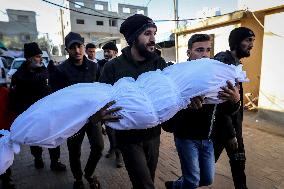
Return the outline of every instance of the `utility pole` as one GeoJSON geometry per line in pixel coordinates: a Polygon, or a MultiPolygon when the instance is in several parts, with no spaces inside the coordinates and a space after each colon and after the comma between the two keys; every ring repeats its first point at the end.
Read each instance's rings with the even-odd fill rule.
{"type": "MultiPolygon", "coordinates": [[[[178,18],[179,20],[178,13],[178,0],[173,0],[174,6],[174,17],[176,21],[175,22],[175,29],[178,29],[179,25],[178,18]]],[[[176,33],[175,34],[175,48],[176,62],[178,62],[178,37],[176,33]]]]}
{"type": "Polygon", "coordinates": [[[63,18],[64,20],[63,15],[63,11],[64,11],[61,7],[60,10],[60,20],[61,30],[62,44],[65,45],[64,42],[65,33],[64,31],[64,27],[63,18]]]}

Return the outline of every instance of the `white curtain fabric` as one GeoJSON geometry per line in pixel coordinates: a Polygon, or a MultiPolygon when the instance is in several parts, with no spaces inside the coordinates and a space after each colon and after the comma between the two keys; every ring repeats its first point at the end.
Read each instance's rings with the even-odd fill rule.
{"type": "Polygon", "coordinates": [[[236,78],[241,82],[247,81],[245,72],[242,70],[242,66],[227,65],[218,61],[210,59],[202,59],[193,61],[176,64],[168,67],[162,71],[158,70],[145,73],[139,76],[136,81],[132,78],[123,78],[116,82],[113,86],[100,83],[83,83],[70,86],[56,92],[40,100],[34,104],[17,118],[12,125],[10,132],[1,133],[5,136],[0,139],[0,174],[4,172],[13,162],[14,154],[19,152],[19,144],[33,145],[52,148],[62,144],[64,140],[76,133],[88,120],[88,118],[104,106],[109,101],[114,100],[117,102],[113,107],[119,106],[123,108],[118,114],[122,115],[123,119],[118,122],[111,122],[107,125],[117,130],[140,129],[144,129],[154,127],[174,116],[178,111],[187,107],[192,97],[203,95],[208,103],[212,103],[217,104],[221,102],[217,97],[217,93],[221,90],[220,87],[226,85],[226,81],[229,80],[234,84],[236,78]]]}

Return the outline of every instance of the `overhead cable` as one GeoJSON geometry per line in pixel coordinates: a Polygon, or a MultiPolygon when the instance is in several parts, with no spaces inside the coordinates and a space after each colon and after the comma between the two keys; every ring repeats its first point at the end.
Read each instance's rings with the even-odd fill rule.
{"type": "MultiPolygon", "coordinates": [[[[79,13],[91,16],[100,17],[104,18],[117,19],[126,20],[125,18],[109,16],[104,15],[100,15],[88,13],[71,8],[66,7],[49,1],[47,0],[41,0],[47,3],[51,4],[58,7],[73,11],[79,13]]],[[[221,15],[212,16],[206,17],[195,18],[179,19],[169,19],[153,20],[156,22],[171,22],[182,21],[189,21],[207,19],[212,18],[219,17],[232,14],[233,13],[237,12],[239,11],[236,11],[228,13],[221,15]]],[[[78,6],[85,7],[81,5],[79,3],[78,6]]],[[[69,2],[71,2],[70,0],[69,2]]],[[[93,8],[92,10],[94,10],[93,8]]],[[[100,14],[102,14],[101,12],[100,14]]]]}

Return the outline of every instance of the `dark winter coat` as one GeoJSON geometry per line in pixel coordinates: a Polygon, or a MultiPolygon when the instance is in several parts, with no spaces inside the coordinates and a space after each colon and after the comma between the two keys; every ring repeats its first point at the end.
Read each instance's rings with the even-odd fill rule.
{"type": "MultiPolygon", "coordinates": [[[[216,126],[216,130],[214,131],[214,135],[215,139],[220,140],[225,140],[225,141],[233,138],[234,137],[241,137],[242,133],[243,110],[243,88],[241,82],[240,84],[240,100],[239,104],[232,104],[232,106],[239,106],[239,109],[233,114],[232,115],[221,112],[216,115],[216,120],[215,124],[216,126]]],[[[230,64],[237,65],[241,64],[239,60],[232,55],[230,51],[224,51],[226,52],[221,52],[215,55],[214,59],[218,60],[226,64],[230,64]]]]}
{"type": "Polygon", "coordinates": [[[63,62],[57,66],[56,67],[50,75],[50,84],[53,91],[56,91],[68,86],[79,83],[91,83],[96,81],[97,75],[97,68],[96,64],[92,62],[85,57],[84,57],[82,65],[78,66],[73,63],[71,59],[68,59],[63,62]]]}
{"type": "Polygon", "coordinates": [[[103,59],[101,60],[100,60],[97,62],[98,66],[98,72],[97,77],[99,80],[99,78],[102,73],[104,66],[108,61],[109,60],[103,59]]]}
{"type": "MultiPolygon", "coordinates": [[[[139,75],[146,72],[155,70],[160,69],[164,69],[167,65],[164,59],[158,56],[149,61],[138,62],[133,59],[130,51],[130,47],[127,47],[122,50],[122,54],[118,57],[113,59],[105,64],[102,74],[99,81],[103,83],[113,84],[121,78],[126,77],[131,77],[137,79],[139,75]]],[[[142,142],[146,140],[149,140],[160,135],[161,131],[161,126],[157,126],[149,129],[135,130],[127,130],[123,131],[119,130],[116,130],[117,141],[120,143],[135,143],[142,142]]]]}
{"type": "Polygon", "coordinates": [[[18,114],[20,114],[30,107],[33,104],[37,101],[51,93],[51,89],[48,82],[49,82],[49,75],[46,67],[43,66],[35,69],[31,72],[28,68],[28,63],[24,62],[17,71],[13,74],[11,84],[11,105],[13,110],[18,114]]]}

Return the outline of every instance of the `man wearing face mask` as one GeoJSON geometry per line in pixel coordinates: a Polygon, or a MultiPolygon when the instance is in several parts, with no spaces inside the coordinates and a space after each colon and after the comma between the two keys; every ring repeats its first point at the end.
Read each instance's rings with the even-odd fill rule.
{"type": "MultiPolygon", "coordinates": [[[[39,47],[37,43],[33,42],[24,45],[24,55],[26,60],[15,73],[12,77],[11,86],[11,104],[12,108],[18,115],[22,113],[29,108],[32,104],[51,93],[51,90],[48,81],[49,75],[47,69],[42,62],[42,52],[39,47]]],[[[59,146],[55,148],[49,149],[49,151],[51,162],[50,166],[51,170],[56,171],[66,171],[66,166],[59,161],[60,155],[60,148],[59,146]]],[[[40,169],[44,167],[44,163],[42,157],[42,148],[37,146],[31,146],[30,148],[31,152],[34,157],[34,162],[35,168],[40,169]]]]}
{"type": "MultiPolygon", "coordinates": [[[[230,161],[231,170],[234,183],[236,189],[247,189],[246,181],[245,168],[245,160],[246,162],[245,152],[242,134],[243,108],[243,89],[240,83],[240,108],[235,114],[231,115],[226,115],[221,113],[216,115],[216,128],[213,134],[214,150],[216,162],[221,154],[224,148],[225,148],[230,161]]],[[[250,56],[250,51],[253,47],[253,44],[255,39],[255,35],[251,29],[244,27],[239,27],[232,30],[229,36],[229,41],[230,51],[221,52],[215,55],[214,59],[218,60],[226,64],[230,64],[237,65],[241,64],[240,60],[250,56]]],[[[222,98],[226,98],[226,96],[222,91],[218,94],[222,98]]]]}
{"type": "MultiPolygon", "coordinates": [[[[135,15],[128,17],[121,25],[120,31],[124,36],[129,46],[123,49],[121,55],[106,63],[100,78],[99,81],[104,83],[113,84],[121,78],[126,77],[131,77],[135,79],[143,73],[160,69],[164,69],[167,65],[164,59],[158,56],[155,52],[155,36],[157,28],[153,20],[146,16],[139,14],[135,14],[135,15]]],[[[155,172],[158,161],[161,129],[160,125],[149,129],[133,130],[115,130],[118,146],[122,153],[124,162],[134,189],[154,189],[154,182],[155,172]]]]}

